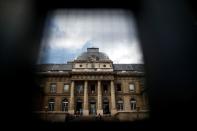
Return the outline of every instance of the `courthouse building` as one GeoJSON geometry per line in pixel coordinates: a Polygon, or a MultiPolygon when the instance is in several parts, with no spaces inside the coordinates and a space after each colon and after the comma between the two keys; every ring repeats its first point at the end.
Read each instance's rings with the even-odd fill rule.
{"type": "Polygon", "coordinates": [[[87,52],[83,53],[74,60],[66,63],[68,64],[43,64],[37,65],[36,75],[37,84],[40,89],[39,97],[36,104],[37,106],[35,110],[43,119],[47,118],[47,120],[63,120],[66,113],[74,114],[77,113],[83,116],[89,116],[94,115],[99,113],[104,116],[118,117],[121,120],[134,120],[138,118],[142,119],[148,116],[148,105],[147,90],[145,86],[145,79],[144,64],[113,64],[113,62],[104,52],[99,52],[99,48],[87,48],[87,52]]]}

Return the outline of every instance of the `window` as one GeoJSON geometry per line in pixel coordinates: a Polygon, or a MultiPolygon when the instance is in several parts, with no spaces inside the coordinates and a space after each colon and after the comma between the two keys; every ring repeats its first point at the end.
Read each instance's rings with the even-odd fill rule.
{"type": "Polygon", "coordinates": [[[106,67],[106,65],[103,65],[103,67],[106,67]]]}
{"type": "Polygon", "coordinates": [[[131,110],[136,110],[136,101],[133,97],[130,102],[131,104],[131,110]]]}
{"type": "Polygon", "coordinates": [[[134,84],[130,84],[129,87],[130,92],[134,92],[135,89],[134,84]]]}
{"type": "Polygon", "coordinates": [[[107,84],[104,84],[103,87],[104,93],[107,93],[108,91],[108,89],[107,84]]]}
{"type": "Polygon", "coordinates": [[[119,82],[117,85],[117,91],[121,91],[121,84],[119,82]]]}
{"type": "Polygon", "coordinates": [[[82,67],[82,65],[79,66],[82,67]]]}
{"type": "Polygon", "coordinates": [[[53,82],[50,86],[50,93],[55,93],[56,91],[56,84],[54,83],[53,82]]]}
{"type": "Polygon", "coordinates": [[[64,84],[64,92],[68,92],[69,90],[69,85],[68,84],[64,84]]]}
{"type": "Polygon", "coordinates": [[[66,98],[62,100],[62,111],[66,111],[67,113],[68,109],[68,100],[66,98]]]}
{"type": "Polygon", "coordinates": [[[54,111],[55,100],[52,98],[50,100],[49,98],[48,107],[49,112],[50,111],[54,111]]]}
{"type": "Polygon", "coordinates": [[[121,99],[120,98],[117,102],[117,109],[118,111],[122,111],[123,109],[123,100],[121,99]]]}
{"type": "Polygon", "coordinates": [[[91,85],[91,93],[94,94],[95,92],[95,85],[91,85]]]}
{"type": "Polygon", "coordinates": [[[79,94],[82,93],[83,87],[82,85],[77,85],[77,91],[79,94]]]}

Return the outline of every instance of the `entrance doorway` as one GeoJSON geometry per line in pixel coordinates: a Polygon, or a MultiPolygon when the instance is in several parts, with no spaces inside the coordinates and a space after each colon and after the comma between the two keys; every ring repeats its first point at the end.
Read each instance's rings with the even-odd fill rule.
{"type": "Polygon", "coordinates": [[[96,103],[95,102],[91,102],[90,105],[90,114],[92,115],[96,115],[96,103]]]}
{"type": "Polygon", "coordinates": [[[103,102],[103,114],[110,114],[109,107],[109,102],[103,102]]]}
{"type": "Polygon", "coordinates": [[[77,113],[81,115],[82,115],[82,101],[81,100],[77,100],[76,107],[76,113],[77,113]]]}

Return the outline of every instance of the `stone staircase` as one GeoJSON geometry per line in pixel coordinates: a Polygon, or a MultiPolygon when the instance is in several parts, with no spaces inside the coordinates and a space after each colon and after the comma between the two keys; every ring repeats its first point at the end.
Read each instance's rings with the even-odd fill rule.
{"type": "Polygon", "coordinates": [[[98,121],[103,122],[118,122],[119,120],[114,117],[110,116],[107,116],[105,115],[101,117],[101,121],[98,117],[94,116],[80,116],[75,118],[70,121],[73,122],[84,122],[82,121],[91,122],[100,122],[98,121]]]}

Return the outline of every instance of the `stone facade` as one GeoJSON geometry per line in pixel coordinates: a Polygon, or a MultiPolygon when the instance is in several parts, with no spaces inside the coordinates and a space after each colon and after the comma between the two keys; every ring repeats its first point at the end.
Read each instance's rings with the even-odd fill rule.
{"type": "Polygon", "coordinates": [[[100,114],[104,116],[110,115],[111,116],[117,116],[122,120],[135,120],[136,116],[136,113],[140,113],[141,118],[148,115],[148,100],[146,90],[147,90],[144,85],[145,78],[145,74],[143,69],[143,65],[137,64],[115,64],[110,60],[106,54],[99,52],[99,48],[88,48],[87,52],[82,53],[77,59],[73,61],[66,64],[55,64],[37,65],[37,75],[36,79],[38,84],[43,92],[39,100],[42,105],[38,106],[41,108],[34,109],[36,113],[40,114],[41,118],[49,120],[62,121],[66,113],[75,114],[77,113],[83,116],[88,116],[93,115],[100,114]]]}

